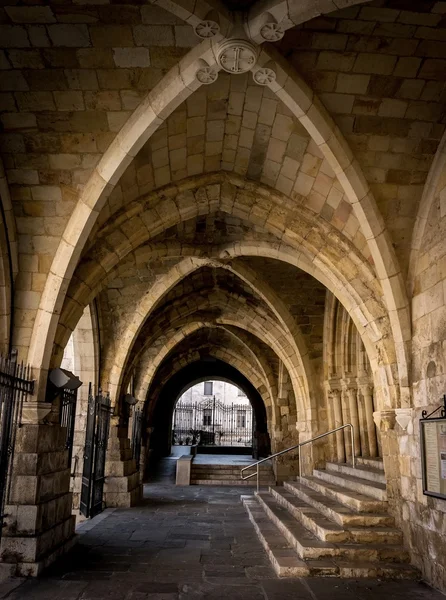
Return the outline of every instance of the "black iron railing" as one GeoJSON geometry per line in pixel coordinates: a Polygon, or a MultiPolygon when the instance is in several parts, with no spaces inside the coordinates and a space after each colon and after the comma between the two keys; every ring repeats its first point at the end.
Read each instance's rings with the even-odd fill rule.
{"type": "Polygon", "coordinates": [[[77,403],[77,390],[63,389],[61,395],[60,424],[63,427],[67,428],[67,434],[65,447],[68,451],[68,466],[71,468],[74,435],[77,403]]]}
{"type": "Polygon", "coordinates": [[[137,469],[139,469],[140,465],[141,448],[142,434],[142,425],[143,415],[141,409],[135,409],[133,416],[131,445],[133,456],[136,462],[137,469]]]}
{"type": "Polygon", "coordinates": [[[99,390],[99,394],[93,397],[91,384],[90,383],[86,430],[86,434],[80,505],[80,512],[87,517],[92,517],[99,513],[103,510],[103,492],[105,477],[105,464],[111,414],[110,395],[99,390]]]}
{"type": "Polygon", "coordinates": [[[21,425],[22,406],[28,395],[32,395],[34,388],[34,382],[31,378],[31,370],[29,366],[17,362],[17,353],[13,352],[8,356],[0,356],[0,538],[2,532],[5,513],[5,505],[8,501],[10,490],[13,460],[17,430],[21,425]]]}
{"type": "Polygon", "coordinates": [[[176,445],[191,445],[195,444],[204,445],[239,446],[252,446],[253,430],[253,412],[250,404],[232,403],[223,403],[214,397],[208,400],[192,402],[188,401],[178,402],[174,411],[172,435],[172,443],[176,445]]]}

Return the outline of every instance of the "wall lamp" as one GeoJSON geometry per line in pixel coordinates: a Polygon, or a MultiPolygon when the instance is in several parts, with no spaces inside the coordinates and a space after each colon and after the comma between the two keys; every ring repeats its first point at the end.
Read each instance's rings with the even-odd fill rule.
{"type": "Polygon", "coordinates": [[[50,371],[49,380],[55,388],[60,389],[77,390],[81,386],[83,382],[76,375],[69,371],[61,368],[57,368],[50,371]]]}
{"type": "Polygon", "coordinates": [[[124,395],[124,402],[131,406],[134,406],[138,401],[134,396],[128,393],[124,395]]]}

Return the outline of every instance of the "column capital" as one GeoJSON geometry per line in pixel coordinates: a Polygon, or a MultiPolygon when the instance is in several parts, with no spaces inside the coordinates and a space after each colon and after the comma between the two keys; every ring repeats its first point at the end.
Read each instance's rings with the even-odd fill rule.
{"type": "Polygon", "coordinates": [[[342,391],[342,383],[340,379],[338,378],[332,378],[327,381],[327,391],[330,396],[333,396],[339,399],[342,391]]]}
{"type": "Polygon", "coordinates": [[[361,383],[359,384],[359,388],[361,392],[364,396],[370,396],[373,394],[374,386],[369,382],[365,383],[361,383]]]}
{"type": "Polygon", "coordinates": [[[373,414],[373,418],[376,425],[380,431],[384,432],[395,429],[396,417],[396,413],[395,409],[385,409],[387,410],[375,411],[373,414]]]}

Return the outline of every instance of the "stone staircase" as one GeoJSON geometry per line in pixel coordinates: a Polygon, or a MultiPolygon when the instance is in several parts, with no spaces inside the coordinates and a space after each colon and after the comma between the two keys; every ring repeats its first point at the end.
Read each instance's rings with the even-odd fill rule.
{"type": "MultiPolygon", "coordinates": [[[[192,463],[190,485],[213,485],[242,486],[252,486],[256,485],[256,477],[246,480],[241,480],[240,473],[241,465],[197,464],[192,463]]],[[[261,486],[275,485],[275,479],[271,465],[260,465],[260,476],[259,478],[261,486]]]]}
{"type": "Polygon", "coordinates": [[[418,578],[418,571],[409,564],[409,553],[404,549],[401,530],[395,528],[394,519],[388,514],[385,477],[381,459],[359,459],[356,469],[347,464],[326,463],[326,470],[315,469],[312,476],[304,477],[295,482],[285,482],[283,487],[272,486],[266,491],[256,492],[254,496],[242,496],[243,503],[278,576],[287,577],[324,576],[345,577],[418,578]]]}

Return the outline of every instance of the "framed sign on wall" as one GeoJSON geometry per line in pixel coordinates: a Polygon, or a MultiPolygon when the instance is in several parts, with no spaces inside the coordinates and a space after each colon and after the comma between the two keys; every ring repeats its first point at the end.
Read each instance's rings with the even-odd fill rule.
{"type": "Polygon", "coordinates": [[[423,418],[420,421],[420,434],[423,486],[423,494],[439,498],[446,499],[446,395],[444,398],[444,406],[437,409],[428,416],[424,410],[422,414],[423,418]],[[431,416],[441,410],[439,418],[431,416]]]}

